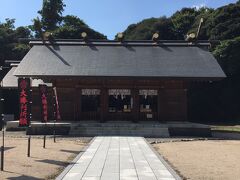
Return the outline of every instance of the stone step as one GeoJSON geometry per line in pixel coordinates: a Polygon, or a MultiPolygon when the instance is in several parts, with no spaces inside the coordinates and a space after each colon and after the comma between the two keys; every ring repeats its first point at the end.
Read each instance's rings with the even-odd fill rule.
{"type": "Polygon", "coordinates": [[[136,127],[138,126],[132,127],[118,127],[114,126],[110,127],[94,127],[91,126],[87,127],[74,127],[70,130],[69,134],[72,135],[94,136],[116,135],[127,136],[135,136],[154,137],[169,137],[169,135],[168,128],[162,128],[156,127],[158,128],[140,127],[136,127]]]}

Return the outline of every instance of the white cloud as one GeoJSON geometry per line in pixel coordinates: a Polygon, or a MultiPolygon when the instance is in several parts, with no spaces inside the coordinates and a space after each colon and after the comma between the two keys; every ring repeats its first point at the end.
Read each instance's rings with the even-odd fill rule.
{"type": "Polygon", "coordinates": [[[201,8],[206,7],[206,4],[205,3],[201,3],[203,4],[193,5],[192,7],[197,9],[198,10],[201,8]]]}

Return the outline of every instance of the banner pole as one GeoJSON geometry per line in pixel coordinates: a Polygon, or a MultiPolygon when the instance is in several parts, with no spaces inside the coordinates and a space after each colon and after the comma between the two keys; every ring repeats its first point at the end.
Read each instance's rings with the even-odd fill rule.
{"type": "MultiPolygon", "coordinates": [[[[2,139],[1,154],[1,171],[4,171],[4,157],[5,143],[5,127],[4,116],[3,111],[1,115],[2,129],[2,139]]],[[[4,103],[4,100],[1,96],[0,102],[3,103],[4,103]]],[[[2,81],[1,83],[1,88],[2,86],[2,81]]],[[[2,103],[2,107],[4,106],[2,103]]]]}
{"type": "Polygon", "coordinates": [[[43,148],[46,148],[46,135],[44,135],[43,148]]]}
{"type": "Polygon", "coordinates": [[[31,135],[29,135],[28,140],[28,151],[27,156],[30,157],[31,145],[31,135]]]}
{"type": "Polygon", "coordinates": [[[44,133],[43,146],[44,150],[46,147],[46,126],[47,128],[46,123],[45,121],[45,129],[44,133]]]}
{"type": "Polygon", "coordinates": [[[2,139],[1,154],[1,171],[4,171],[4,156],[5,144],[4,140],[5,142],[5,134],[4,119],[4,114],[0,115],[2,116],[2,139]]]}
{"type": "Polygon", "coordinates": [[[56,131],[55,126],[56,120],[54,120],[54,131],[53,129],[54,137],[54,143],[56,143],[56,131]]]}
{"type": "MultiPolygon", "coordinates": [[[[31,136],[29,133],[28,142],[28,147],[27,156],[30,157],[31,151],[31,136]]],[[[31,124],[32,114],[30,114],[30,115],[29,127],[27,128],[31,128],[31,124]]],[[[31,101],[31,103],[32,103],[32,102],[31,101]]],[[[30,131],[30,133],[31,133],[31,132],[30,131]]]]}

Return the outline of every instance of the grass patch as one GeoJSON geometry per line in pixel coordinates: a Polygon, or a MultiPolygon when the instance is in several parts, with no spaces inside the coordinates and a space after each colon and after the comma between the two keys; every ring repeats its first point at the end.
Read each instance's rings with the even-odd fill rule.
{"type": "Polygon", "coordinates": [[[239,132],[240,134],[240,125],[235,125],[237,126],[213,126],[212,125],[211,130],[216,131],[220,131],[235,132],[239,132]]]}

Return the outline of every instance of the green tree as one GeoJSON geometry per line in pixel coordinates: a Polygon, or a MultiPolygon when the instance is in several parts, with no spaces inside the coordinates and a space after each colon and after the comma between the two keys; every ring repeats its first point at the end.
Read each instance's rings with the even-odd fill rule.
{"type": "Polygon", "coordinates": [[[42,17],[41,21],[43,30],[47,31],[51,31],[55,30],[62,21],[62,13],[64,10],[65,5],[63,2],[63,0],[43,0],[43,3],[42,10],[38,11],[38,12],[41,16],[42,17]]]}
{"type": "Polygon", "coordinates": [[[80,39],[82,38],[81,35],[82,32],[86,32],[88,36],[89,39],[106,39],[106,36],[90,28],[84,21],[77,17],[72,15],[68,15],[64,17],[61,25],[54,31],[53,32],[54,37],[56,38],[75,39],[80,39]]]}
{"type": "Polygon", "coordinates": [[[200,11],[199,11],[195,8],[183,8],[182,10],[178,11],[171,16],[171,19],[173,23],[174,29],[178,40],[179,39],[184,39],[184,37],[192,26],[194,22],[197,15],[199,15],[200,11]]]}
{"type": "Polygon", "coordinates": [[[202,40],[206,40],[210,39],[210,33],[211,29],[209,27],[209,22],[211,22],[212,18],[212,14],[214,11],[215,10],[210,8],[204,7],[200,9],[199,10],[199,15],[197,15],[192,26],[188,31],[188,34],[194,32],[192,33],[196,33],[198,29],[200,21],[200,20],[202,17],[204,21],[203,21],[201,29],[199,33],[198,39],[202,40]]]}
{"type": "Polygon", "coordinates": [[[213,52],[214,55],[217,59],[220,64],[224,70],[228,77],[240,76],[240,36],[230,40],[228,40],[222,41],[220,45],[216,47],[216,48],[213,52]]]}
{"type": "Polygon", "coordinates": [[[170,19],[163,16],[164,17],[156,18],[152,18],[146,19],[136,24],[132,24],[128,26],[128,28],[124,31],[124,35],[126,40],[149,40],[151,39],[153,34],[157,32],[159,33],[160,37],[160,39],[176,39],[173,28],[173,24],[171,20],[170,19]]]}
{"type": "MultiPolygon", "coordinates": [[[[30,48],[28,44],[24,43],[18,41],[19,38],[27,38],[31,36],[31,34],[30,30],[26,27],[19,27],[15,29],[14,22],[15,24],[15,20],[13,19],[6,19],[5,22],[1,23],[0,24],[0,66],[4,65],[4,61],[9,59],[14,60],[21,60],[28,51],[30,48]]],[[[4,74],[0,74],[0,79],[2,78],[4,74]]]]}
{"type": "Polygon", "coordinates": [[[62,16],[62,13],[64,10],[65,5],[62,0],[43,0],[43,5],[42,10],[38,11],[41,16],[41,19],[37,17],[37,18],[33,19],[33,25],[29,26],[31,30],[35,32],[35,37],[40,38],[42,38],[44,32],[50,32],[52,33],[54,38],[74,39],[78,38],[82,38],[81,35],[82,32],[86,32],[88,34],[88,38],[91,39],[106,39],[106,36],[92,29],[78,17],[72,15],[62,16]]]}
{"type": "Polygon", "coordinates": [[[212,14],[212,18],[210,19],[209,26],[210,31],[209,33],[210,39],[215,39],[222,40],[236,38],[234,37],[240,36],[240,5],[239,3],[237,4],[230,4],[226,6],[221,7],[215,10],[212,14]]]}

